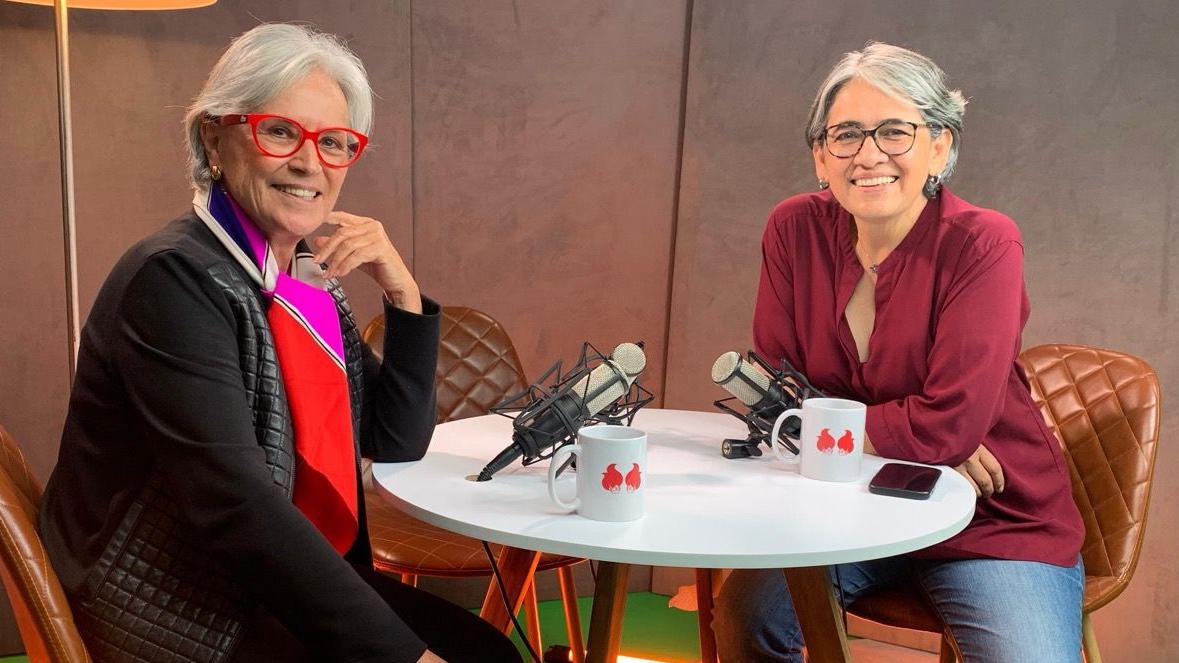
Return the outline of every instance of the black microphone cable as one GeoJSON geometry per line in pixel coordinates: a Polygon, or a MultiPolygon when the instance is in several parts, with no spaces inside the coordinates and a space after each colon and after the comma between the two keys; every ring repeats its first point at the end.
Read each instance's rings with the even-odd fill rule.
{"type": "MultiPolygon", "coordinates": [[[[528,638],[527,633],[520,624],[516,615],[512,608],[498,564],[487,542],[481,541],[484,550],[492,569],[503,604],[516,630],[529,653],[535,663],[543,663],[542,659],[528,638]]],[[[535,577],[530,581],[535,583],[535,577]]],[[[539,621],[539,614],[535,618],[539,621]]]]}

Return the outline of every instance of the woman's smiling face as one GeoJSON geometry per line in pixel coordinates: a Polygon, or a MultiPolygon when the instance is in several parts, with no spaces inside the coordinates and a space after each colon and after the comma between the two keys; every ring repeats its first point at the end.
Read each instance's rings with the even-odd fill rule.
{"type": "Polygon", "coordinates": [[[914,105],[890,95],[860,78],[852,78],[836,95],[824,124],[829,128],[838,125],[853,125],[870,131],[890,119],[917,124],[913,147],[904,154],[893,156],[884,153],[872,138],[866,137],[855,156],[841,158],[832,155],[823,141],[816,141],[812,148],[817,176],[828,183],[835,198],[857,220],[869,222],[897,222],[917,218],[927,201],[922,190],[929,175],[941,173],[946,164],[953,135],[944,129],[934,138],[920,112],[914,105]]]}
{"type": "MultiPolygon", "coordinates": [[[[273,157],[263,154],[254,143],[249,125],[218,126],[205,124],[202,133],[210,164],[220,166],[223,172],[221,183],[272,244],[291,245],[317,229],[333,209],[349,168],[328,168],[320,161],[313,140],[305,141],[294,154],[286,157],[273,157]]],[[[255,111],[291,118],[310,130],[348,126],[348,109],[346,100],[338,84],[322,70],[314,70],[281,92],[255,111]]]]}

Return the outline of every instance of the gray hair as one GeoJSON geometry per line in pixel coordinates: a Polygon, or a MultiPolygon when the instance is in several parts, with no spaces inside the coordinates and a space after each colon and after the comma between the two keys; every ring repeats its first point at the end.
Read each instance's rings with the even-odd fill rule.
{"type": "Polygon", "coordinates": [[[952,174],[959,153],[965,108],[967,101],[960,90],[950,90],[945,83],[945,74],[932,60],[918,53],[885,43],[869,42],[863,50],[846,53],[835,66],[820,87],[812,105],[806,128],[807,143],[811,147],[819,140],[826,126],[830,109],[837,94],[847,82],[854,78],[859,77],[888,94],[912,104],[921,112],[924,122],[931,125],[931,135],[936,137],[942,128],[951,131],[953,139],[947,163],[939,177],[944,181],[952,174]]]}
{"type": "Polygon", "coordinates": [[[367,135],[371,130],[373,109],[372,93],[365,69],[359,58],[338,37],[299,25],[274,23],[260,25],[235,38],[212,70],[203,88],[188,109],[183,122],[186,131],[191,184],[198,188],[206,188],[212,179],[200,132],[201,123],[209,118],[227,114],[251,112],[261,107],[289,86],[316,69],[324,71],[339,85],[346,100],[351,128],[367,135]]]}

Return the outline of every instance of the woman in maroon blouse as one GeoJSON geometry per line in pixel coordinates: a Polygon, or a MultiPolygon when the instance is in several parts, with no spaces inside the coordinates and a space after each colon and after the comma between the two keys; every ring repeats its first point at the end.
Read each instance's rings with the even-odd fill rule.
{"type": "MultiPolygon", "coordinates": [[[[772,211],[763,239],[763,264],[754,320],[755,347],[774,363],[785,357],[827,393],[867,403],[867,451],[886,457],[952,466],[973,484],[979,497],[973,522],[956,537],[911,555],[833,567],[832,578],[844,603],[887,584],[917,584],[928,594],[969,661],[1080,661],[1080,614],[1084,580],[1079,554],[1084,526],[1071,497],[1068,470],[1059,447],[1030,397],[1027,380],[1016,360],[1029,310],[1022,272],[1023,251],[1018,227],[1004,214],[968,204],[941,185],[956,163],[966,102],[960,92],[946,88],[943,71],[923,55],[875,42],[843,58],[820,87],[806,128],[821,191],[787,198],[772,211]]],[[[724,661],[801,661],[802,639],[783,578],[777,570],[734,571],[719,596],[716,629],[724,661]]]]}

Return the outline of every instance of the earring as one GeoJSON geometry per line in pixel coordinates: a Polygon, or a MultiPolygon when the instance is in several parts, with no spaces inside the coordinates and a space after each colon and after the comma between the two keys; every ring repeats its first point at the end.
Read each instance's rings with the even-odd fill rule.
{"type": "Polygon", "coordinates": [[[219,181],[222,176],[222,170],[220,166],[212,165],[209,167],[211,179],[214,181],[219,181]]]}
{"type": "Polygon", "coordinates": [[[928,176],[923,188],[923,192],[926,197],[930,199],[934,198],[938,193],[941,186],[941,179],[939,175],[931,175],[928,176]]]}
{"type": "Polygon", "coordinates": [[[830,186],[827,181],[820,178],[818,181],[818,188],[820,191],[827,190],[830,186]]]}

